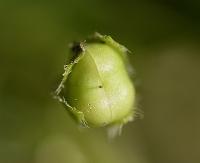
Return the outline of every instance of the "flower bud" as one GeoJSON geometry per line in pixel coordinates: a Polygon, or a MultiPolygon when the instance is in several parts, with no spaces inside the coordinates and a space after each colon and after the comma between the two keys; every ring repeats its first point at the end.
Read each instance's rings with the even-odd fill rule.
{"type": "Polygon", "coordinates": [[[75,119],[81,124],[89,127],[116,126],[121,126],[127,122],[132,120],[135,113],[135,89],[127,70],[127,60],[126,56],[129,51],[123,46],[114,41],[110,36],[103,36],[97,33],[93,37],[83,42],[77,43],[72,46],[72,53],[70,62],[64,67],[65,72],[64,72],[62,80],[55,93],[60,102],[64,104],[66,108],[75,119]]]}

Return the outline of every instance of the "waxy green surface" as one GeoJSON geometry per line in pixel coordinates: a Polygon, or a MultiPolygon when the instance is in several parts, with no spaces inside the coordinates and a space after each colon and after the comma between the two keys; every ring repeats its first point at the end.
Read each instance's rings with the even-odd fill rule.
{"type": "Polygon", "coordinates": [[[135,100],[135,90],[132,82],[128,74],[126,67],[125,57],[126,49],[121,45],[114,41],[111,37],[107,36],[103,36],[99,35],[99,39],[94,40],[87,43],[87,41],[80,45],[80,51],[76,52],[78,54],[74,54],[72,62],[66,66],[64,76],[62,81],[60,85],[60,89],[57,90],[57,94],[61,102],[65,104],[65,105],[69,111],[78,122],[86,126],[93,127],[99,127],[109,125],[122,125],[127,122],[133,119],[134,114],[135,110],[134,108],[135,100]]]}

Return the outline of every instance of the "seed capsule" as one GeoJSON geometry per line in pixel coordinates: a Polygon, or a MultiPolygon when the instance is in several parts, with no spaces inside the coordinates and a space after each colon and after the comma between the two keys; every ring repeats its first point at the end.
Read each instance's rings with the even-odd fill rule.
{"type": "Polygon", "coordinates": [[[110,36],[103,36],[97,33],[93,37],[83,42],[76,44],[72,47],[73,52],[72,54],[70,63],[65,66],[65,71],[63,75],[63,78],[55,93],[60,102],[64,104],[66,108],[77,121],[82,125],[91,127],[112,126],[116,126],[120,127],[127,122],[133,119],[135,112],[135,92],[133,84],[127,72],[127,59],[126,57],[127,49],[113,40],[110,36]]]}

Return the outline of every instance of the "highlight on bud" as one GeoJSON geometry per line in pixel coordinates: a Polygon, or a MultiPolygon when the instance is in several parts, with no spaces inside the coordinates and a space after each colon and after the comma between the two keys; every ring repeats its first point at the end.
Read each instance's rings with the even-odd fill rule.
{"type": "Polygon", "coordinates": [[[64,66],[64,72],[62,80],[55,92],[55,98],[59,100],[65,107],[76,121],[83,126],[88,127],[99,127],[108,126],[110,138],[120,133],[123,125],[128,122],[133,120],[136,114],[135,103],[135,91],[133,83],[130,78],[128,71],[130,66],[127,57],[128,49],[113,40],[110,36],[102,35],[96,32],[93,36],[82,42],[76,43],[71,47],[72,51],[70,55],[70,60],[68,64],[64,66]]]}

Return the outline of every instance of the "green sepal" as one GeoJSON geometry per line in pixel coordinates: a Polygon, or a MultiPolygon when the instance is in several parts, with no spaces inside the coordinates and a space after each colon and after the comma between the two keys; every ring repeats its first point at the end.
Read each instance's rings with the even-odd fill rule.
{"type": "Polygon", "coordinates": [[[114,40],[111,36],[107,35],[101,35],[101,34],[96,32],[94,35],[94,37],[104,42],[108,45],[114,48],[120,52],[120,54],[129,53],[130,53],[132,52],[125,47],[125,46],[120,44],[114,40]]]}
{"type": "Polygon", "coordinates": [[[74,66],[76,64],[83,58],[84,54],[84,47],[83,43],[80,43],[80,48],[81,46],[82,52],[76,55],[78,56],[68,64],[64,66],[64,70],[63,77],[58,87],[54,93],[54,98],[56,99],[66,107],[72,117],[80,124],[84,127],[89,127],[86,120],[85,119],[83,112],[82,112],[78,110],[74,107],[69,105],[69,104],[66,100],[62,94],[62,92],[64,88],[64,84],[68,78],[69,74],[71,73],[74,66]]]}

